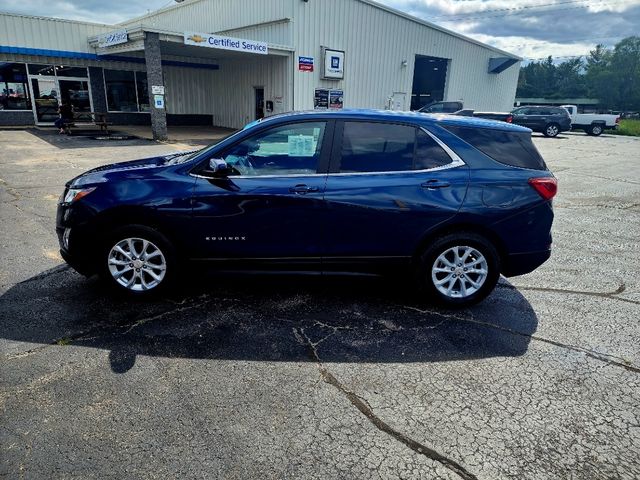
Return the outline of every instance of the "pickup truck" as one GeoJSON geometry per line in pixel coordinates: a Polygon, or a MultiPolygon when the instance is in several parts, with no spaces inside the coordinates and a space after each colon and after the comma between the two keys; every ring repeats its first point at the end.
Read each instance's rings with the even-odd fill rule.
{"type": "Polygon", "coordinates": [[[576,105],[563,105],[562,107],[568,111],[571,118],[572,126],[573,130],[584,130],[588,135],[599,136],[606,130],[614,130],[618,127],[620,120],[620,116],[616,115],[602,114],[578,114],[576,105]]]}

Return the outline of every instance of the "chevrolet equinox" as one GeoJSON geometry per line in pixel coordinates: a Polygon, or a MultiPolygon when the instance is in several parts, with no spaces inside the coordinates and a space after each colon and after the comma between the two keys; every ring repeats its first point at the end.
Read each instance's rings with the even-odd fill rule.
{"type": "Polygon", "coordinates": [[[479,302],[494,289],[500,274],[511,276],[529,273],[550,258],[553,198],[558,184],[532,142],[529,128],[477,118],[382,111],[344,111],[289,113],[254,122],[220,142],[199,151],[119,163],[90,170],[67,183],[57,211],[57,230],[63,258],[83,275],[99,274],[117,289],[133,295],[157,294],[177,279],[184,264],[202,263],[223,270],[274,270],[334,273],[383,273],[395,270],[412,276],[426,295],[448,306],[462,306],[479,302]]]}

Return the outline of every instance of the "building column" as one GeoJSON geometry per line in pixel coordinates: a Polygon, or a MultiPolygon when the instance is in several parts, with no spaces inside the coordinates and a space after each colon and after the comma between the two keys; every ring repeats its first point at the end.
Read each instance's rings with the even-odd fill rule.
{"type": "Polygon", "coordinates": [[[157,105],[155,99],[156,95],[153,94],[153,86],[164,86],[161,58],[161,53],[158,33],[145,32],[144,46],[148,86],[148,90],[150,98],[150,110],[152,131],[154,140],[167,140],[167,131],[166,106],[164,103],[164,95],[162,95],[163,99],[162,106],[157,105]]]}

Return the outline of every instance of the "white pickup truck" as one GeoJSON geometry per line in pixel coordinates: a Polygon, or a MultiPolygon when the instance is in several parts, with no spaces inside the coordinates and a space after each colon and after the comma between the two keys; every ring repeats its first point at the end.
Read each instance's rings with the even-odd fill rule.
{"type": "Polygon", "coordinates": [[[577,113],[577,106],[573,105],[561,105],[568,111],[571,118],[572,130],[584,130],[588,135],[599,136],[606,130],[615,130],[618,126],[620,119],[620,117],[616,115],[602,114],[581,114],[577,113]]]}

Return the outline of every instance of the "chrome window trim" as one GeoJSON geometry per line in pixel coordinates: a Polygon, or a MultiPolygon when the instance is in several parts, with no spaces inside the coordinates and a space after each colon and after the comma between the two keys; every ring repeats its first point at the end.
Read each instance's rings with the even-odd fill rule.
{"type": "MultiPolygon", "coordinates": [[[[445,165],[428,169],[372,172],[317,173],[309,174],[266,175],[257,175],[247,176],[243,175],[233,176],[229,176],[230,179],[248,179],[271,178],[291,178],[348,176],[377,175],[381,175],[416,174],[439,171],[465,166],[466,164],[451,148],[431,132],[421,126],[420,129],[434,140],[447,154],[451,158],[452,162],[445,165]]],[[[197,174],[190,174],[194,177],[198,178],[211,179],[211,177],[202,176],[197,174]]]]}

